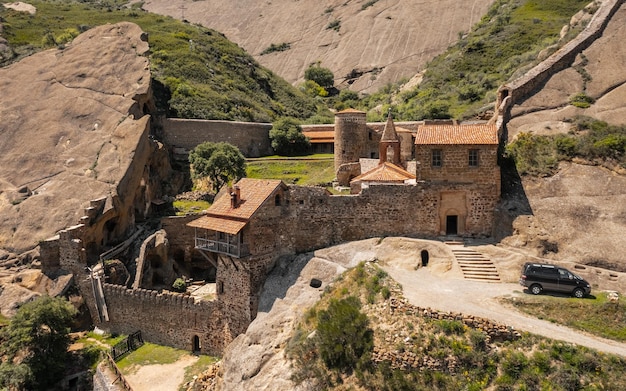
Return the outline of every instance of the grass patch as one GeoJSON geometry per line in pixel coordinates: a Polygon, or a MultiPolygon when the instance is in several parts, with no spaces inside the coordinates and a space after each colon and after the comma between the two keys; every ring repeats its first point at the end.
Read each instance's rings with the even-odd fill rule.
{"type": "Polygon", "coordinates": [[[247,160],[247,177],[261,179],[279,179],[288,184],[307,185],[326,185],[332,182],[335,176],[334,167],[334,163],[332,159],[332,155],[325,154],[323,155],[314,155],[303,157],[286,158],[282,157],[274,156],[259,159],[247,160]]]}
{"type": "Polygon", "coordinates": [[[159,345],[158,345],[147,342],[136,350],[131,352],[122,358],[117,364],[123,374],[128,374],[134,372],[137,367],[141,366],[159,364],[170,364],[175,362],[184,355],[189,354],[187,351],[159,345]]]}
{"type": "Polygon", "coordinates": [[[602,292],[594,299],[586,299],[566,298],[547,296],[531,296],[513,299],[504,299],[522,311],[538,318],[561,324],[599,336],[605,338],[622,342],[626,342],[626,304],[623,300],[617,304],[608,302],[606,293],[602,292]]]}
{"type": "Polygon", "coordinates": [[[209,208],[211,204],[207,201],[199,200],[195,201],[191,200],[174,200],[173,205],[177,216],[183,216],[191,214],[197,214],[209,208]]]}

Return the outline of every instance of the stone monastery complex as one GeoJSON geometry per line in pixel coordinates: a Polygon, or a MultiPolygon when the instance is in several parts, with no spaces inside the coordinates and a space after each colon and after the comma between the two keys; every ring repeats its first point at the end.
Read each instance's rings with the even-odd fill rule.
{"type": "MultiPolygon", "coordinates": [[[[258,312],[260,294],[267,276],[278,260],[287,260],[298,254],[340,243],[375,237],[396,236],[436,238],[448,235],[467,237],[489,237],[493,234],[495,210],[500,198],[500,170],[497,163],[499,143],[498,126],[491,124],[458,125],[452,122],[406,122],[397,127],[390,115],[386,123],[366,123],[364,111],[346,110],[336,114],[334,127],[303,127],[314,142],[332,143],[337,183],[343,190],[340,195],[331,194],[326,188],[288,185],[279,180],[242,179],[229,188],[222,189],[209,209],[202,216],[166,217],[161,219],[161,229],[144,241],[137,259],[134,279],[112,275],[112,269],[102,261],[116,257],[113,251],[94,259],[102,229],[107,227],[105,200],[94,200],[79,225],[62,230],[57,236],[40,244],[44,271],[65,270],[76,276],[85,276],[86,266],[91,265],[87,278],[76,279],[96,327],[113,333],[130,334],[139,329],[148,341],[203,353],[220,354],[235,337],[245,331],[258,312]],[[169,287],[182,270],[210,270],[214,270],[215,296],[202,299],[158,288],[169,287]]],[[[196,122],[191,121],[177,126],[194,126],[196,122]]]]}

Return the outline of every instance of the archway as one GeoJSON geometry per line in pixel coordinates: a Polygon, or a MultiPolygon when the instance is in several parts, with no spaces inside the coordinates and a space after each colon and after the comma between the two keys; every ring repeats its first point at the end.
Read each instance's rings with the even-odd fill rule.
{"type": "Polygon", "coordinates": [[[420,254],[421,256],[421,263],[423,267],[427,266],[429,262],[429,252],[426,250],[422,250],[420,254]]]}

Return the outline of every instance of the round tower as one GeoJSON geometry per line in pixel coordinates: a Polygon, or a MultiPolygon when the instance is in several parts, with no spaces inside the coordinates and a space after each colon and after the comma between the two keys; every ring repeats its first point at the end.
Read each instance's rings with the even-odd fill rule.
{"type": "Polygon", "coordinates": [[[335,114],[334,156],[334,165],[336,173],[341,165],[349,163],[358,163],[360,157],[365,157],[363,155],[367,142],[366,113],[364,112],[352,109],[346,109],[335,114]]]}

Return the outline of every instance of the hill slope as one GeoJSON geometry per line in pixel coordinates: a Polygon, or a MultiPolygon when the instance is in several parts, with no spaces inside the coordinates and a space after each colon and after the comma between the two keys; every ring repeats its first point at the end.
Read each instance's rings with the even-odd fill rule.
{"type": "Polygon", "coordinates": [[[305,69],[312,63],[320,62],[322,66],[333,70],[337,84],[348,80],[347,75],[353,74],[351,90],[372,93],[389,83],[412,77],[423,69],[424,65],[458,39],[459,34],[466,32],[484,15],[493,0],[444,1],[396,1],[332,0],[323,2],[280,0],[259,2],[222,0],[201,1],[169,0],[148,0],[143,3],[144,10],[184,19],[218,30],[249,52],[262,64],[292,83],[302,81],[305,69]],[[289,43],[290,50],[261,55],[268,46],[289,43]]]}

